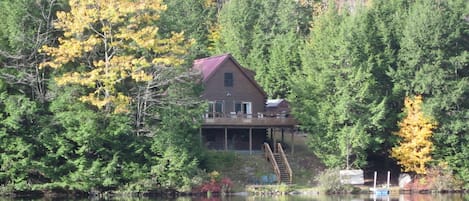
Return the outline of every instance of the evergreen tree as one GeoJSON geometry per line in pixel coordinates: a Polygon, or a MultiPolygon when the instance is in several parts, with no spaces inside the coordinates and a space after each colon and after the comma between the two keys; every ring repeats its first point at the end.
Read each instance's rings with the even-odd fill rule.
{"type": "Polygon", "coordinates": [[[88,105],[78,101],[76,96],[85,89],[76,87],[69,87],[56,88],[55,91],[60,92],[51,104],[51,111],[54,115],[51,121],[53,125],[39,135],[45,153],[40,160],[40,172],[49,181],[38,185],[43,189],[62,188],[60,189],[89,191],[93,189],[100,190],[118,189],[122,184],[135,182],[135,177],[129,176],[138,172],[147,172],[147,177],[149,171],[148,166],[142,165],[146,162],[144,157],[138,154],[138,150],[144,150],[150,144],[133,135],[131,121],[128,115],[118,114],[106,115],[100,111],[96,111],[88,105]],[[132,164],[139,164],[138,166],[132,164]]]}
{"type": "Polygon", "coordinates": [[[216,13],[217,5],[213,2],[205,0],[186,1],[184,0],[166,0],[164,1],[167,6],[167,10],[161,14],[161,18],[158,23],[159,27],[159,34],[168,39],[174,32],[178,33],[183,32],[186,37],[196,40],[189,50],[187,56],[187,62],[191,63],[194,59],[202,57],[210,56],[209,49],[210,42],[208,38],[210,33],[210,28],[216,23],[216,13]]]}
{"type": "Polygon", "coordinates": [[[215,53],[231,53],[237,60],[240,64],[245,66],[247,63],[246,58],[252,48],[251,43],[253,30],[256,23],[256,19],[259,18],[259,14],[260,6],[258,1],[246,0],[231,0],[224,4],[222,9],[219,14],[218,23],[220,27],[219,33],[220,35],[219,41],[215,45],[215,53]]]}
{"type": "Polygon", "coordinates": [[[467,2],[456,0],[452,1],[417,1],[411,5],[402,30],[403,36],[400,42],[401,48],[399,55],[399,65],[397,69],[391,72],[396,85],[395,90],[407,94],[421,94],[425,97],[424,110],[435,117],[440,126],[435,130],[434,135],[435,148],[433,153],[435,160],[447,161],[450,168],[464,181],[468,181],[467,173],[469,168],[468,163],[460,159],[468,157],[468,138],[466,124],[468,123],[465,117],[468,110],[467,98],[468,86],[468,66],[469,60],[468,51],[469,47],[468,24],[464,17],[467,13],[467,2]]]}
{"type": "Polygon", "coordinates": [[[376,23],[370,16],[371,12],[359,9],[356,13],[339,13],[334,7],[330,7],[314,21],[310,39],[302,53],[302,73],[294,81],[291,97],[295,116],[301,121],[304,128],[310,132],[310,146],[315,154],[321,158],[326,165],[333,167],[363,167],[366,163],[368,152],[372,153],[378,151],[385,138],[385,131],[391,129],[390,124],[386,122],[388,100],[386,97],[391,91],[389,80],[383,72],[386,67],[391,67],[382,64],[392,63],[392,54],[386,54],[387,49],[381,44],[390,42],[385,40],[380,41],[376,23]]]}
{"type": "MultiPolygon", "coordinates": [[[[0,185],[16,190],[45,190],[56,189],[89,191],[122,190],[142,191],[159,188],[158,183],[173,183],[163,187],[174,188],[191,185],[190,180],[198,169],[198,158],[201,154],[199,144],[194,138],[198,132],[196,120],[202,112],[198,108],[199,87],[193,83],[196,75],[187,72],[187,66],[172,68],[168,66],[179,66],[186,58],[182,56],[188,47],[177,42],[186,41],[181,34],[173,34],[170,39],[162,39],[156,32],[155,21],[144,21],[155,18],[166,7],[154,1],[142,6],[154,5],[155,11],[148,7],[133,13],[140,6],[133,6],[125,0],[129,5],[99,7],[99,1],[93,6],[77,1],[70,1],[70,13],[59,12],[59,20],[55,25],[65,31],[58,42],[51,22],[55,16],[55,10],[67,6],[58,1],[46,1],[34,2],[26,0],[1,2],[0,6],[8,11],[0,15],[9,21],[1,21],[0,58],[2,66],[0,74],[0,165],[0,185]],[[90,94],[94,89],[107,91],[110,98],[104,107],[112,105],[109,110],[101,111],[89,104],[77,100],[85,94],[90,94]],[[178,163],[168,173],[176,177],[166,177],[152,171],[167,159],[178,163]],[[53,61],[42,63],[57,69],[39,68],[39,63],[44,61],[46,54],[36,53],[44,44],[43,51],[54,56],[53,61]],[[98,8],[106,8],[108,12],[100,12],[115,16],[101,16],[91,13],[98,8]],[[135,116],[139,113],[146,117],[142,125],[137,124],[135,116]],[[119,97],[127,97],[133,101],[120,106],[119,97]],[[173,90],[179,93],[176,99],[165,99],[173,90]],[[149,104],[139,111],[137,103],[149,104]],[[184,153],[188,160],[177,160],[184,153]],[[147,128],[152,131],[139,133],[142,128],[147,128]],[[81,16],[80,20],[73,20],[73,16],[81,16]],[[164,152],[163,156],[163,160],[156,160],[164,152]],[[107,20],[96,20],[97,16],[107,20]],[[83,17],[85,10],[90,14],[83,17]],[[152,18],[144,12],[151,12],[152,18]],[[143,31],[136,30],[140,25],[143,31]],[[178,116],[173,118],[175,110],[178,116]],[[141,88],[146,93],[139,93],[141,88]],[[146,95],[143,99],[138,94],[146,95]],[[79,24],[85,21],[90,23],[79,24]]],[[[89,96],[90,103],[100,106],[101,100],[93,102],[89,96]]]]}
{"type": "Polygon", "coordinates": [[[256,74],[256,78],[259,82],[264,88],[269,97],[274,98],[284,98],[288,95],[291,83],[290,82],[291,76],[295,74],[299,71],[300,64],[299,57],[298,48],[300,44],[299,40],[294,32],[290,30],[290,32],[284,34],[280,34],[276,35],[272,41],[272,45],[270,49],[270,59],[267,65],[259,66],[266,69],[260,69],[258,74],[256,74]]]}
{"type": "Polygon", "coordinates": [[[53,43],[55,39],[51,24],[55,16],[55,11],[64,8],[63,1],[34,1],[30,0],[14,1],[0,1],[1,14],[0,31],[0,148],[1,155],[0,160],[0,185],[17,190],[31,190],[34,184],[48,182],[41,171],[41,165],[40,158],[46,154],[39,134],[47,129],[51,115],[47,110],[51,92],[46,91],[49,74],[47,70],[39,69],[39,63],[43,61],[45,57],[36,51],[43,45],[53,43]]]}
{"type": "Polygon", "coordinates": [[[302,4],[298,2],[286,0],[264,1],[255,0],[255,1],[233,0],[226,3],[220,13],[219,22],[219,41],[215,46],[218,53],[229,52],[233,54],[241,64],[256,72],[256,79],[264,89],[268,89],[267,92],[270,98],[285,98],[290,90],[289,81],[289,74],[299,70],[300,64],[298,53],[298,46],[309,29],[305,25],[310,21],[311,6],[308,4],[302,4]],[[283,58],[284,53],[290,54],[283,58]]]}
{"type": "Polygon", "coordinates": [[[7,92],[8,88],[6,84],[0,80],[0,139],[1,143],[0,150],[1,153],[0,158],[0,184],[9,186],[19,190],[31,190],[31,182],[37,182],[31,178],[32,175],[37,176],[37,171],[35,163],[39,147],[36,138],[37,131],[34,130],[35,116],[38,107],[36,103],[22,94],[12,94],[7,92]]]}

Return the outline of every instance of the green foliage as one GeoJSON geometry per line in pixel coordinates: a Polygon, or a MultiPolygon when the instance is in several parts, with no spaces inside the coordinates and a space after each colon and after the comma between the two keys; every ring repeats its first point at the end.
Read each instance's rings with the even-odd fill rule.
{"type": "Polygon", "coordinates": [[[456,0],[451,1],[417,1],[409,7],[407,16],[402,20],[402,37],[400,41],[401,49],[398,55],[399,65],[397,69],[390,72],[395,84],[394,91],[407,94],[422,94],[425,98],[424,111],[433,116],[439,124],[433,135],[434,146],[433,158],[438,161],[449,161],[448,165],[466,184],[469,179],[468,175],[469,163],[461,158],[467,158],[468,154],[468,130],[466,117],[468,110],[467,97],[469,89],[468,70],[469,58],[468,49],[469,45],[468,36],[469,25],[464,18],[467,14],[468,7],[467,2],[456,0]]]}
{"type": "Polygon", "coordinates": [[[135,170],[126,167],[128,163],[137,162],[142,158],[137,155],[131,146],[136,144],[137,139],[132,134],[132,130],[129,117],[121,115],[104,115],[98,112],[94,111],[86,105],[77,101],[73,94],[77,94],[77,88],[68,87],[64,89],[60,95],[51,103],[51,110],[54,114],[54,127],[50,128],[47,132],[43,132],[40,137],[47,150],[45,155],[40,159],[42,172],[46,178],[50,178],[52,183],[56,183],[63,188],[67,189],[88,191],[92,189],[111,189],[116,188],[122,183],[128,182],[132,177],[123,178],[129,174],[125,171],[135,170]],[[52,169],[49,167],[57,167],[52,169]]]}
{"type": "Polygon", "coordinates": [[[162,14],[158,24],[162,24],[158,32],[166,38],[170,37],[173,32],[179,33],[180,32],[184,32],[185,36],[195,40],[195,44],[191,46],[186,57],[188,63],[192,63],[193,60],[197,58],[209,56],[209,52],[208,48],[210,42],[208,38],[210,29],[210,27],[214,25],[216,18],[216,5],[207,4],[206,0],[187,1],[183,0],[165,0],[165,4],[167,5],[168,9],[162,14]]]}
{"type": "Polygon", "coordinates": [[[48,76],[48,72],[38,69],[38,64],[44,59],[43,55],[39,55],[37,51],[42,45],[47,44],[54,40],[50,25],[56,9],[60,9],[60,1],[41,1],[27,0],[13,1],[8,0],[0,2],[1,13],[0,32],[0,154],[0,185],[2,190],[32,190],[37,183],[48,181],[39,170],[41,164],[37,162],[44,153],[44,147],[39,137],[42,130],[48,127],[50,115],[47,111],[45,102],[46,84],[45,80],[48,76]]]}
{"type": "Polygon", "coordinates": [[[161,155],[154,158],[156,164],[151,167],[151,174],[156,178],[157,182],[165,188],[175,188],[182,191],[186,191],[190,190],[192,183],[192,177],[196,176],[198,161],[194,158],[190,156],[190,154],[172,146],[170,146],[164,150],[152,149],[156,152],[161,155]]]}
{"type": "Polygon", "coordinates": [[[385,139],[384,131],[389,128],[386,122],[386,118],[388,100],[385,95],[391,90],[382,86],[388,81],[384,78],[379,57],[383,57],[379,43],[368,42],[376,37],[373,29],[374,23],[365,11],[348,16],[339,13],[332,7],[314,21],[310,39],[301,53],[303,71],[294,78],[291,98],[295,115],[302,123],[304,129],[310,132],[310,146],[314,153],[329,167],[363,167],[366,163],[367,151],[379,146],[385,139]]]}
{"type": "Polygon", "coordinates": [[[230,52],[243,66],[247,63],[245,59],[252,47],[250,41],[252,40],[251,31],[254,28],[256,19],[259,17],[257,11],[260,6],[258,1],[244,0],[233,0],[225,3],[219,15],[218,22],[221,28],[220,33],[220,40],[215,46],[217,53],[221,53],[230,52]]]}
{"type": "MultiPolygon", "coordinates": [[[[46,44],[51,45],[51,41],[57,40],[57,36],[52,35],[50,21],[55,15],[55,10],[62,6],[61,1],[55,1],[49,8],[48,1],[33,2],[23,1],[0,2],[1,7],[8,11],[0,15],[8,14],[9,21],[1,21],[2,32],[0,58],[2,66],[0,80],[0,152],[0,184],[14,190],[75,190],[88,191],[129,190],[140,191],[153,190],[159,188],[158,182],[173,184],[163,187],[176,188],[187,187],[188,181],[198,174],[198,158],[201,153],[197,138],[199,122],[195,121],[201,114],[197,106],[199,101],[194,98],[199,96],[200,87],[192,83],[194,77],[187,76],[186,69],[180,68],[172,70],[166,70],[157,77],[165,80],[151,80],[160,82],[157,86],[162,88],[149,90],[156,94],[165,93],[165,97],[155,95],[153,101],[158,103],[157,107],[151,107],[145,114],[154,117],[146,123],[151,123],[152,135],[140,135],[139,131],[141,127],[135,126],[136,107],[127,113],[115,114],[98,111],[94,108],[76,100],[81,96],[91,91],[84,86],[58,86],[54,79],[44,79],[52,77],[63,77],[63,73],[72,69],[80,71],[87,70],[82,65],[68,64],[57,70],[39,69],[38,63],[43,62],[45,55],[37,54],[37,49],[46,44]],[[176,161],[166,174],[161,174],[160,181],[154,180],[153,168],[166,164],[166,160],[176,161]],[[22,30],[29,31],[17,35],[11,30],[22,30]],[[186,154],[188,160],[179,160],[179,156],[186,154]],[[31,36],[40,36],[44,38],[27,38],[31,36]],[[43,30],[48,30],[46,35],[43,30]],[[39,41],[30,42],[34,39],[39,41]]],[[[125,81],[117,87],[133,99],[138,100],[139,94],[135,92],[140,83],[125,81]]],[[[155,58],[147,52],[138,51],[139,56],[155,58]]],[[[163,72],[155,66],[149,73],[163,72]]]]}
{"type": "Polygon", "coordinates": [[[222,53],[229,52],[244,66],[256,72],[256,79],[266,91],[269,97],[274,98],[285,98],[290,90],[290,76],[299,70],[300,64],[298,49],[302,39],[309,30],[305,25],[309,23],[311,8],[298,2],[286,0],[265,1],[257,0],[252,1],[242,0],[233,0],[226,3],[221,10],[218,21],[220,28],[220,38],[215,45],[216,53],[222,53]]]}
{"type": "Polygon", "coordinates": [[[467,12],[467,5],[462,5],[462,1],[420,1],[416,2],[406,1],[374,1],[371,7],[358,9],[350,13],[336,13],[333,4],[313,21],[311,35],[301,53],[302,72],[293,79],[290,101],[293,105],[295,115],[301,122],[304,129],[310,132],[310,148],[330,167],[345,166],[347,155],[354,166],[363,166],[367,153],[372,152],[387,156],[387,152],[397,140],[389,134],[395,131],[404,96],[419,93],[423,94],[426,100],[423,107],[440,125],[434,134],[435,148],[433,154],[437,160],[452,161],[449,165],[459,177],[467,179],[467,163],[459,159],[467,157],[467,139],[465,123],[467,86],[467,35],[468,25],[463,18],[467,12]]]}
{"type": "Polygon", "coordinates": [[[150,126],[151,133],[149,134],[152,138],[151,145],[152,156],[150,158],[151,177],[160,185],[164,188],[169,188],[184,191],[188,191],[194,184],[194,178],[199,176],[199,159],[202,153],[199,136],[199,118],[204,111],[197,99],[200,88],[196,85],[189,83],[174,83],[166,89],[167,93],[163,104],[156,107],[151,110],[154,114],[159,116],[159,121],[157,125],[150,126]]]}
{"type": "Polygon", "coordinates": [[[292,31],[289,31],[288,33],[276,35],[272,40],[272,44],[270,50],[270,59],[267,65],[260,66],[259,73],[256,74],[256,78],[259,82],[264,88],[269,97],[276,98],[282,98],[286,97],[289,92],[291,75],[295,74],[299,71],[300,63],[298,50],[299,44],[298,36],[292,31]]]}
{"type": "Polygon", "coordinates": [[[0,147],[0,151],[2,154],[0,156],[0,180],[1,184],[7,184],[16,189],[23,190],[31,189],[31,182],[35,182],[28,177],[35,173],[35,166],[33,162],[36,156],[38,149],[36,140],[34,137],[37,131],[32,130],[37,110],[36,103],[30,100],[26,96],[22,95],[8,94],[6,88],[7,87],[1,87],[0,94],[0,140],[2,143],[0,147]]]}
{"type": "Polygon", "coordinates": [[[236,161],[236,154],[231,152],[206,151],[204,159],[206,160],[201,161],[201,163],[202,167],[208,171],[218,171],[226,167],[230,167],[233,166],[236,161]]]}
{"type": "Polygon", "coordinates": [[[0,2],[0,9],[4,11],[0,15],[1,20],[0,25],[0,78],[6,82],[14,85],[14,90],[20,91],[33,100],[37,100],[43,103],[46,98],[46,80],[49,75],[48,71],[38,69],[38,64],[45,59],[45,55],[38,54],[37,50],[42,46],[48,44],[53,43],[55,39],[55,33],[52,29],[51,24],[56,11],[63,8],[63,0],[55,1],[41,1],[40,3],[34,0],[20,0],[18,1],[6,0],[0,2]]]}
{"type": "MultiPolygon", "coordinates": [[[[205,174],[201,169],[216,170],[236,163],[236,156],[229,153],[203,153],[198,136],[201,114],[200,85],[194,84],[197,76],[188,72],[192,59],[214,53],[232,53],[241,64],[256,72],[258,81],[272,98],[287,97],[293,108],[294,115],[300,122],[304,130],[309,132],[309,147],[329,167],[364,167],[368,153],[385,156],[398,141],[392,134],[397,128],[403,106],[404,97],[420,94],[425,98],[422,109],[440,123],[434,131],[432,157],[436,162],[447,161],[447,167],[440,175],[437,188],[448,188],[441,182],[454,175],[455,185],[468,185],[469,177],[468,93],[469,89],[469,26],[467,19],[469,8],[466,0],[451,0],[445,1],[375,0],[366,7],[338,12],[333,3],[312,4],[308,1],[274,0],[229,0],[222,6],[211,1],[199,0],[194,1],[166,0],[167,8],[158,6],[159,19],[141,25],[160,29],[155,35],[144,34],[140,45],[147,47],[144,42],[172,36],[172,32],[183,33],[196,41],[188,50],[177,49],[179,53],[187,52],[177,58],[178,63],[185,61],[179,68],[167,68],[160,65],[145,65],[145,82],[120,79],[114,89],[126,97],[127,113],[116,114],[101,112],[76,99],[90,93],[97,83],[91,81],[89,86],[57,86],[53,77],[63,77],[65,72],[89,72],[86,66],[92,57],[101,58],[104,47],[98,45],[84,58],[80,58],[83,64],[71,62],[56,69],[39,69],[38,64],[47,60],[46,55],[36,52],[44,45],[55,47],[64,33],[53,30],[56,10],[68,10],[66,1],[5,0],[0,3],[0,124],[0,191],[42,189],[143,191],[164,188],[187,190],[192,186],[201,184],[205,174]]],[[[121,45],[135,49],[127,51],[117,48],[117,53],[146,59],[161,58],[167,52],[159,52],[122,39],[121,45]]],[[[336,181],[324,174],[322,181],[336,181]]],[[[84,80],[71,76],[77,83],[84,80]]],[[[345,190],[341,187],[332,192],[345,190]]]]}

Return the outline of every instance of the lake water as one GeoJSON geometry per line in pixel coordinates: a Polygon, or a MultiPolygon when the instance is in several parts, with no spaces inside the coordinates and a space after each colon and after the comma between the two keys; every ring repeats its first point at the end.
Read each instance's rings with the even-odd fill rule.
{"type": "Polygon", "coordinates": [[[412,195],[403,195],[387,196],[373,197],[373,195],[358,195],[336,196],[314,195],[310,195],[306,196],[302,195],[288,196],[277,196],[273,197],[267,196],[237,196],[222,198],[210,198],[212,199],[204,198],[180,198],[175,201],[271,201],[269,200],[276,201],[469,201],[469,194],[442,194],[434,195],[414,194],[412,195]]]}
{"type": "MultiPolygon", "coordinates": [[[[469,201],[469,194],[433,194],[435,195],[427,194],[408,194],[404,195],[397,195],[373,197],[373,195],[358,195],[336,196],[314,195],[277,196],[238,196],[216,197],[207,198],[205,197],[180,197],[175,199],[159,198],[120,198],[108,199],[111,200],[138,201],[469,201]]],[[[37,199],[23,199],[1,198],[0,196],[0,201],[53,201],[72,200],[70,199],[47,198],[37,199]]],[[[101,199],[79,199],[76,201],[87,201],[85,200],[97,201],[101,199]]]]}

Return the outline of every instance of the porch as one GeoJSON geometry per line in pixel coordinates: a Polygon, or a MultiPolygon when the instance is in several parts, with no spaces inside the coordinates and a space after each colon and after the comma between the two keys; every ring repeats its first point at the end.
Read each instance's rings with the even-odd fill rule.
{"type": "MultiPolygon", "coordinates": [[[[281,134],[281,140],[282,142],[286,136],[291,135],[291,140],[293,143],[296,130],[297,123],[295,119],[285,114],[271,114],[259,113],[255,115],[249,114],[237,114],[233,113],[227,114],[217,113],[205,114],[200,133],[200,140],[203,145],[210,149],[216,150],[233,151],[243,151],[251,153],[262,150],[264,143],[268,143],[273,145],[281,141],[273,137],[275,133],[281,134]]],[[[294,145],[292,145],[291,151],[293,154],[294,145]]]]}

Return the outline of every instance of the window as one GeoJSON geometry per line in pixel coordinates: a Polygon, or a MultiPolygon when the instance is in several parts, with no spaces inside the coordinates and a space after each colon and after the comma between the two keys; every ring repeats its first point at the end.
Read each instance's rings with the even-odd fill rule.
{"type": "Polygon", "coordinates": [[[224,73],[224,86],[227,87],[233,87],[233,73],[224,73]]]}
{"type": "Polygon", "coordinates": [[[223,112],[223,101],[210,101],[208,104],[208,117],[210,118],[217,117],[221,117],[223,112]]]}
{"type": "Polygon", "coordinates": [[[247,114],[252,114],[251,102],[236,102],[235,105],[235,111],[236,113],[247,114]]]}

